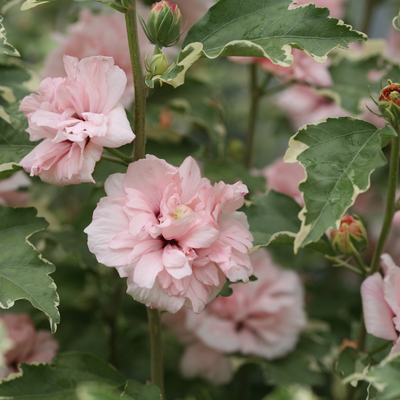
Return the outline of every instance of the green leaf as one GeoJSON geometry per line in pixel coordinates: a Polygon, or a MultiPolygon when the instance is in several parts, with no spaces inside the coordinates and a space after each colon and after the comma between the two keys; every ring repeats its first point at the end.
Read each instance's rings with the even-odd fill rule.
{"type": "Polygon", "coordinates": [[[0,14],[0,54],[4,54],[12,56],[15,56],[19,57],[20,55],[18,51],[9,43],[8,43],[6,35],[6,31],[2,23],[3,19],[3,18],[0,14]]]}
{"type": "MultiPolygon", "coordinates": [[[[365,104],[365,100],[370,98],[370,93],[377,97],[381,89],[380,82],[372,82],[368,75],[372,71],[378,72],[386,70],[390,68],[393,61],[386,58],[383,54],[385,46],[382,40],[364,42],[362,52],[351,51],[337,53],[333,58],[333,62],[329,69],[333,82],[332,86],[328,88],[318,89],[317,92],[333,99],[340,106],[345,110],[354,115],[360,115],[366,109],[365,104]]],[[[395,75],[392,71],[393,80],[396,81],[395,75]]]]}
{"type": "Polygon", "coordinates": [[[113,366],[98,358],[89,354],[75,352],[58,354],[53,360],[52,364],[39,364],[35,365],[21,364],[22,375],[7,381],[3,381],[0,385],[0,397],[5,399],[14,400],[28,400],[32,399],[49,400],[81,400],[76,392],[77,386],[85,382],[95,382],[115,388],[125,385],[125,380],[121,373],[116,370],[113,366]]]}
{"type": "Polygon", "coordinates": [[[266,186],[266,182],[264,177],[256,176],[253,175],[239,162],[231,160],[224,160],[224,162],[220,162],[212,160],[206,160],[204,163],[204,176],[210,179],[211,183],[213,184],[222,180],[226,183],[233,184],[241,180],[248,188],[251,193],[261,192],[265,192],[266,186]]]}
{"type": "Polygon", "coordinates": [[[23,131],[15,129],[8,123],[4,119],[0,118],[0,172],[7,170],[15,169],[24,156],[34,149],[35,145],[29,139],[29,134],[23,131]]]}
{"type": "Polygon", "coordinates": [[[155,385],[150,383],[151,384],[144,385],[137,381],[128,380],[123,394],[122,394],[121,398],[125,400],[129,400],[131,398],[134,400],[162,400],[162,396],[159,388],[155,385]]]}
{"type": "MultiPolygon", "coordinates": [[[[155,89],[148,100],[148,116],[153,116],[152,121],[148,118],[149,125],[160,125],[159,115],[166,110],[171,114],[171,125],[170,129],[174,129],[175,124],[182,129],[179,133],[174,135],[170,130],[166,131],[166,136],[177,141],[181,139],[185,135],[192,125],[199,127],[206,133],[213,145],[217,150],[217,154],[221,154],[224,148],[226,131],[223,118],[224,110],[214,86],[199,79],[190,78],[186,80],[185,85],[175,89],[170,86],[155,89]],[[183,120],[188,122],[182,128],[183,120]]],[[[154,131],[150,131],[150,137],[155,139],[154,131]]]]}
{"type": "Polygon", "coordinates": [[[1,223],[0,230],[0,307],[7,309],[13,306],[15,301],[21,299],[28,299],[34,307],[44,312],[48,317],[52,331],[55,331],[60,319],[58,309],[59,300],[55,283],[48,275],[55,270],[55,266],[43,259],[33,246],[28,240],[32,234],[47,227],[47,222],[42,218],[37,218],[35,208],[23,208],[15,209],[11,207],[0,207],[0,219],[1,223]]]}
{"type": "Polygon", "coordinates": [[[349,376],[344,380],[344,383],[354,381],[362,380],[369,383],[367,400],[379,399],[380,400],[396,400],[400,399],[400,387],[399,383],[400,369],[400,354],[396,354],[394,355],[390,355],[377,365],[373,366],[368,370],[356,373],[349,376]]]}
{"type": "Polygon", "coordinates": [[[148,87],[153,88],[156,82],[167,83],[171,85],[175,88],[183,84],[184,82],[186,72],[193,64],[196,61],[201,57],[202,49],[203,47],[201,43],[191,43],[184,48],[179,55],[176,63],[172,65],[164,74],[155,76],[150,79],[146,77],[145,81],[148,87]]]}
{"type": "MultiPolygon", "coordinates": [[[[270,190],[267,195],[253,197],[251,205],[243,209],[247,216],[250,226],[250,230],[254,237],[254,243],[255,248],[262,246],[293,246],[297,232],[300,230],[301,223],[298,217],[301,207],[294,199],[287,195],[270,190]]],[[[327,238],[324,237],[315,243],[309,244],[308,249],[330,255],[335,255],[331,245],[327,238]]]]}
{"type": "MultiPolygon", "coordinates": [[[[95,384],[92,383],[88,384],[84,384],[78,387],[77,392],[77,398],[80,400],[121,400],[121,394],[116,390],[112,387],[101,384],[95,384]]],[[[132,400],[131,396],[126,396],[126,400],[132,400]]]]}
{"type": "Polygon", "coordinates": [[[362,373],[370,364],[370,359],[368,354],[359,352],[355,349],[351,347],[346,347],[340,352],[336,365],[336,370],[341,373],[342,377],[345,378],[355,373],[362,373]]]}
{"type": "Polygon", "coordinates": [[[366,40],[366,35],[353,30],[341,21],[329,17],[329,10],[325,8],[316,8],[314,4],[309,4],[288,11],[291,0],[220,0],[210,9],[205,16],[192,26],[183,43],[184,51],[179,55],[178,63],[164,74],[147,83],[151,88],[155,80],[168,83],[176,87],[182,84],[186,70],[201,56],[212,59],[217,57],[234,56],[244,56],[268,58],[275,64],[288,67],[293,63],[292,48],[296,48],[304,51],[318,62],[325,62],[330,51],[338,47],[348,48],[349,44],[359,40],[366,40]]]}
{"type": "Polygon", "coordinates": [[[319,399],[317,398],[309,387],[297,385],[287,385],[283,386],[279,386],[275,388],[273,392],[263,398],[262,400],[315,400],[319,399]]]}
{"type": "Polygon", "coordinates": [[[300,184],[299,188],[302,192],[305,205],[300,214],[301,226],[295,240],[295,251],[311,243],[318,241],[327,229],[332,228],[337,229],[340,219],[348,208],[353,205],[358,194],[365,192],[370,187],[370,175],[376,169],[386,164],[386,159],[381,149],[388,143],[390,139],[397,136],[396,132],[390,127],[379,129],[367,122],[347,117],[329,119],[313,124],[307,125],[299,130],[299,132],[290,139],[289,148],[285,156],[285,162],[300,162],[306,171],[306,180],[300,184]]]}
{"type": "Polygon", "coordinates": [[[277,384],[275,383],[286,384],[299,383],[305,385],[323,385],[325,382],[325,375],[315,367],[323,357],[327,355],[330,350],[330,344],[328,339],[322,336],[309,337],[305,336],[301,337],[296,349],[283,358],[270,361],[262,361],[266,383],[269,384],[277,384]]]}

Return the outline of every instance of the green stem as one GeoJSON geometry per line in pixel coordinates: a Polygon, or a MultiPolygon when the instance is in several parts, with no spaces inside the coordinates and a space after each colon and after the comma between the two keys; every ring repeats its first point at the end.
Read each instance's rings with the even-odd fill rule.
{"type": "Polygon", "coordinates": [[[392,140],[392,144],[390,164],[389,179],[385,214],[380,236],[373,256],[369,275],[371,275],[379,270],[380,264],[380,257],[382,253],[390,231],[393,217],[395,210],[395,200],[399,171],[399,155],[400,151],[399,138],[397,137],[392,140]]]}
{"type": "Polygon", "coordinates": [[[118,158],[117,158],[110,156],[102,154],[101,159],[108,161],[109,161],[122,165],[126,166],[127,164],[127,163],[123,161],[118,158]]]}
{"type": "MultiPolygon", "coordinates": [[[[393,217],[395,210],[396,193],[399,171],[399,159],[400,149],[399,138],[395,137],[392,142],[388,188],[387,194],[385,214],[380,236],[372,260],[371,267],[365,276],[369,276],[379,271],[380,265],[380,257],[384,249],[391,227],[393,217]]],[[[366,331],[363,313],[361,313],[359,328],[357,349],[359,352],[363,352],[365,348],[366,336],[367,332],[366,331]]],[[[349,386],[347,396],[347,400],[354,400],[356,393],[356,388],[349,386]]],[[[400,130],[398,128],[398,135],[400,130]]]]}
{"type": "Polygon", "coordinates": [[[149,325],[150,334],[151,350],[151,378],[152,382],[160,388],[162,394],[162,398],[165,399],[164,388],[163,363],[163,351],[162,347],[161,324],[161,320],[159,310],[155,309],[147,308],[147,312],[149,325]]]}
{"type": "Polygon", "coordinates": [[[353,256],[356,262],[360,269],[363,274],[364,277],[368,275],[368,270],[363,261],[361,258],[359,253],[355,253],[353,256]]]}
{"type": "Polygon", "coordinates": [[[104,149],[113,154],[123,161],[124,163],[128,164],[132,162],[131,158],[120,151],[116,149],[112,148],[106,148],[104,149]]]}
{"type": "Polygon", "coordinates": [[[147,91],[144,78],[141,55],[138,38],[138,31],[136,11],[136,0],[134,0],[132,6],[125,14],[131,61],[134,81],[135,95],[134,111],[135,123],[135,132],[136,137],[134,142],[133,161],[136,161],[145,157],[145,127],[146,105],[146,97],[147,91]]]}
{"type": "MultiPolygon", "coordinates": [[[[136,0],[133,0],[132,5],[126,14],[126,21],[129,45],[133,73],[135,92],[134,114],[135,118],[135,133],[136,135],[133,156],[133,162],[145,158],[145,130],[146,102],[147,88],[145,83],[142,65],[141,55],[138,38],[137,20],[136,13],[136,0]]],[[[147,308],[151,346],[151,376],[152,382],[160,388],[162,394],[162,398],[165,399],[164,390],[163,363],[162,346],[161,327],[159,310],[147,308]]]]}
{"type": "Polygon", "coordinates": [[[362,32],[368,33],[370,26],[370,24],[374,8],[377,0],[367,0],[367,5],[366,3],[364,18],[361,29],[362,32]]]}
{"type": "Polygon", "coordinates": [[[161,49],[162,47],[160,45],[156,44],[154,48],[153,55],[153,56],[161,53],[161,49]]]}
{"type": "Polygon", "coordinates": [[[334,266],[340,266],[345,268],[361,276],[365,276],[364,275],[361,271],[350,264],[336,257],[325,256],[327,257],[328,259],[335,263],[334,266]]]}
{"type": "Polygon", "coordinates": [[[246,146],[245,165],[250,171],[253,165],[253,154],[254,140],[258,110],[260,97],[260,91],[257,84],[258,78],[258,65],[254,63],[249,66],[250,76],[250,89],[251,101],[249,115],[246,146]]]}

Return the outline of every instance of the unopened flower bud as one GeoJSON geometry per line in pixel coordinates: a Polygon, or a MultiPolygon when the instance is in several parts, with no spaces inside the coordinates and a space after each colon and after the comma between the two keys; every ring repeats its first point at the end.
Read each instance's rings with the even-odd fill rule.
{"type": "Polygon", "coordinates": [[[380,95],[378,104],[380,112],[387,121],[396,129],[398,129],[400,125],[400,84],[396,83],[390,83],[390,85],[386,86],[382,91],[380,95]]]}
{"type": "Polygon", "coordinates": [[[173,45],[177,42],[181,35],[180,31],[182,22],[182,15],[177,5],[165,0],[153,4],[146,24],[141,17],[140,21],[145,32],[150,42],[151,43],[160,47],[169,47],[173,45]]]}
{"type": "Polygon", "coordinates": [[[160,75],[164,73],[168,68],[168,61],[164,53],[160,53],[153,56],[148,64],[148,69],[150,73],[154,76],[155,75],[160,75]]]}
{"type": "Polygon", "coordinates": [[[347,214],[340,220],[340,226],[338,230],[331,230],[331,241],[334,248],[338,253],[345,255],[352,255],[365,250],[367,243],[367,235],[364,227],[362,223],[359,218],[355,216],[353,217],[347,214]]]}

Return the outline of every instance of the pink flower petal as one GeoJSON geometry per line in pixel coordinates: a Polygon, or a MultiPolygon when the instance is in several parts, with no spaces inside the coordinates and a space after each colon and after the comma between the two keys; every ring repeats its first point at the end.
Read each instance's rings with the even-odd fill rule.
{"type": "Polygon", "coordinates": [[[361,292],[363,305],[365,324],[367,332],[378,337],[389,340],[396,340],[398,336],[394,328],[392,320],[394,314],[384,297],[384,284],[381,276],[379,273],[375,273],[364,281],[361,287],[361,292]]]}

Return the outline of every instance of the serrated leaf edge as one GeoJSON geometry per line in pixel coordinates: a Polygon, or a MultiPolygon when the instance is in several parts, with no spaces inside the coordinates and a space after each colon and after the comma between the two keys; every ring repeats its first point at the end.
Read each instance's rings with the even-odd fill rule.
{"type": "MultiPolygon", "coordinates": [[[[302,153],[309,148],[309,146],[295,139],[298,134],[309,126],[316,126],[328,121],[328,118],[325,118],[313,123],[302,126],[296,134],[289,139],[289,147],[286,152],[284,157],[284,161],[290,163],[299,162],[304,169],[305,177],[299,184],[305,182],[308,177],[306,169],[302,163],[296,158],[302,153]]],[[[304,206],[298,215],[301,222],[301,226],[294,243],[294,253],[297,254],[297,252],[315,224],[305,225],[305,215],[308,211],[305,205],[304,206]]],[[[353,205],[358,195],[367,191],[370,186],[370,177],[374,169],[368,175],[368,183],[365,189],[360,189],[352,182],[354,190],[350,203],[347,209],[353,205]]],[[[331,120],[337,120],[341,118],[347,118],[351,120],[357,120],[356,118],[346,117],[340,117],[336,118],[329,118],[331,120]]],[[[339,229],[340,218],[336,221],[335,229],[339,229]]],[[[380,129],[375,127],[377,132],[383,129],[380,129]]]]}
{"type": "MultiPolygon", "coordinates": [[[[25,239],[25,243],[31,246],[36,253],[38,258],[45,263],[51,265],[55,268],[54,264],[45,259],[42,255],[36,248],[28,239],[34,234],[45,229],[46,228],[42,228],[35,231],[28,235],[25,239]]],[[[59,296],[56,290],[57,287],[54,281],[50,276],[51,272],[45,274],[52,280],[48,287],[54,289],[56,297],[54,304],[57,310],[58,317],[60,317],[60,313],[57,308],[59,306],[60,302],[59,296]]],[[[52,333],[56,333],[58,322],[54,322],[50,315],[46,313],[43,309],[38,309],[46,315],[49,321],[52,333]]],[[[12,301],[7,301],[7,304],[5,304],[0,302],[2,308],[7,309],[11,308],[15,303],[15,301],[23,299],[30,301],[25,297],[20,297],[12,301]]],[[[31,303],[33,307],[37,308],[32,303],[31,303]]],[[[39,218],[36,215],[35,218],[39,218]]]]}

